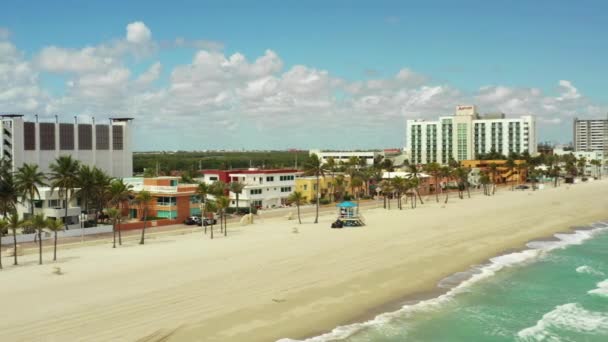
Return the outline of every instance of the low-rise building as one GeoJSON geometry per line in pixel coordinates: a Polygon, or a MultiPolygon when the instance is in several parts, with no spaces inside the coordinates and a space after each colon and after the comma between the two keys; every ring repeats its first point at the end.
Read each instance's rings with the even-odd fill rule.
{"type": "MultiPolygon", "coordinates": [[[[301,192],[306,202],[310,202],[315,201],[317,192],[317,176],[301,176],[296,178],[295,185],[295,191],[301,192]]],[[[333,183],[337,175],[327,175],[319,177],[319,185],[320,191],[318,192],[321,198],[325,198],[329,197],[330,193],[335,190],[333,183]]],[[[345,176],[345,182],[344,186],[348,188],[349,184],[349,176],[345,176]]]]}
{"type": "MultiPolygon", "coordinates": [[[[179,177],[162,177],[148,178],[134,177],[124,179],[125,183],[133,186],[133,191],[137,193],[144,190],[150,192],[153,198],[148,207],[148,216],[173,220],[180,222],[193,215],[201,215],[201,202],[200,197],[196,193],[198,184],[182,184],[179,177]]],[[[132,219],[139,219],[143,218],[143,207],[135,202],[131,202],[125,208],[123,214],[132,219]]]]}
{"type": "Polygon", "coordinates": [[[602,150],[588,151],[577,151],[565,150],[562,148],[554,148],[554,155],[558,155],[561,156],[571,154],[578,159],[585,158],[586,161],[584,173],[586,176],[590,176],[599,177],[599,173],[606,174],[608,171],[608,162],[606,154],[602,150]],[[591,163],[594,160],[598,160],[602,163],[599,168],[591,163]]]}
{"type": "Polygon", "coordinates": [[[514,160],[515,167],[512,169],[506,165],[507,160],[464,160],[460,162],[463,167],[471,169],[473,171],[473,175],[477,175],[474,182],[470,176],[469,180],[474,185],[479,185],[479,174],[482,172],[487,173],[492,183],[521,182],[525,182],[527,178],[527,168],[518,167],[518,165],[525,164],[525,160],[514,160]],[[495,174],[491,172],[491,164],[496,164],[496,172],[495,174]]]}
{"type": "Polygon", "coordinates": [[[373,165],[376,158],[383,155],[383,153],[379,151],[337,151],[313,149],[309,151],[309,155],[315,154],[318,156],[322,164],[325,164],[331,157],[337,162],[341,162],[346,163],[352,158],[358,158],[362,164],[369,166],[373,165]]]}
{"type": "MultiPolygon", "coordinates": [[[[79,201],[76,196],[72,196],[67,204],[67,217],[66,214],[66,202],[64,196],[56,189],[52,191],[50,187],[40,187],[38,190],[40,196],[33,201],[35,215],[42,214],[47,218],[52,219],[58,219],[65,223],[67,219],[68,228],[76,228],[80,227],[80,221],[81,209],[79,205],[79,201]]],[[[31,215],[31,205],[29,200],[24,201],[22,200],[16,205],[17,213],[23,218],[28,219],[31,215]]]]}
{"type": "MultiPolygon", "coordinates": [[[[295,189],[295,178],[301,173],[295,169],[261,169],[252,168],[245,170],[234,170],[229,173],[230,182],[241,182],[244,186],[242,192],[239,196],[239,207],[271,208],[283,206],[288,202],[287,198],[295,189]]],[[[236,207],[236,194],[231,191],[229,194],[231,207],[236,207]]]]}

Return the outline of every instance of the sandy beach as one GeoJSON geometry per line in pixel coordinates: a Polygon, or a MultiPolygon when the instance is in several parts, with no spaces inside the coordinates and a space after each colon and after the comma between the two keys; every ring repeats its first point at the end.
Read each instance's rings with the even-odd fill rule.
{"type": "Polygon", "coordinates": [[[524,247],[526,242],[567,230],[571,227],[608,219],[608,181],[597,181],[586,184],[564,185],[539,191],[511,191],[502,188],[492,197],[477,195],[470,199],[459,200],[453,193],[448,204],[436,203],[433,196],[413,210],[406,206],[400,212],[393,201],[392,210],[368,209],[364,211],[368,226],[355,229],[328,229],[334,215],[321,215],[320,224],[314,226],[312,215],[303,216],[304,225],[281,218],[264,219],[248,227],[232,226],[226,239],[217,232],[213,241],[199,231],[193,234],[154,236],[142,247],[132,240],[120,248],[112,249],[109,243],[59,251],[59,260],[55,265],[50,261],[51,253],[45,253],[46,265],[38,266],[36,253],[23,256],[18,267],[11,266],[12,260],[3,252],[4,270],[0,271],[0,310],[4,316],[0,321],[0,341],[273,341],[282,338],[304,338],[328,331],[339,325],[369,318],[385,308],[398,305],[400,301],[435,291],[437,282],[453,273],[465,270],[503,252],[524,247]],[[61,266],[64,275],[52,275],[53,266],[61,266]]]}

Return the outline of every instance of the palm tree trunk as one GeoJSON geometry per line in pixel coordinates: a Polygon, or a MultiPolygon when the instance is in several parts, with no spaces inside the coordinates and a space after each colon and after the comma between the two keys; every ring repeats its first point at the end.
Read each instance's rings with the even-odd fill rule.
{"type": "Polygon", "coordinates": [[[144,223],[142,231],[141,239],[140,240],[140,244],[144,244],[146,226],[147,222],[147,206],[144,210],[144,223]]]}
{"type": "Polygon", "coordinates": [[[122,243],[121,233],[122,215],[122,202],[119,206],[119,211],[118,228],[118,232],[119,244],[121,247],[122,243]]]}
{"type": "Polygon", "coordinates": [[[236,214],[238,218],[239,212],[239,195],[240,194],[236,193],[236,214]]]}
{"type": "Polygon", "coordinates": [[[446,193],[445,202],[443,203],[447,204],[448,202],[449,192],[449,188],[446,187],[446,193]]]}
{"type": "Polygon", "coordinates": [[[214,226],[215,225],[211,224],[210,231],[210,237],[212,240],[214,236],[213,234],[213,230],[214,226]]]}
{"type": "Polygon", "coordinates": [[[56,259],[57,251],[57,231],[55,231],[54,234],[54,256],[53,260],[56,261],[57,257],[56,259]]]}
{"type": "Polygon", "coordinates": [[[65,199],[65,216],[64,218],[65,228],[66,230],[70,229],[68,227],[67,221],[68,215],[68,193],[66,188],[65,199]]]}
{"type": "MultiPolygon", "coordinates": [[[[227,236],[227,220],[225,214],[225,212],[224,213],[224,236],[227,236]]],[[[225,209],[223,210],[225,211],[225,209]]]]}
{"type": "Polygon", "coordinates": [[[0,231],[0,269],[4,268],[2,266],[2,262],[1,249],[2,251],[1,244],[1,240],[3,233],[4,232],[0,231]]]}
{"type": "Polygon", "coordinates": [[[116,248],[116,224],[117,223],[113,222],[113,248],[116,248]]]}
{"type": "Polygon", "coordinates": [[[420,202],[420,204],[424,204],[421,196],[420,196],[418,187],[416,187],[415,192],[416,190],[416,194],[420,202]]]}
{"type": "Polygon", "coordinates": [[[39,239],[39,263],[41,266],[43,262],[42,259],[42,241],[41,237],[42,230],[39,229],[38,231],[39,239]]]}
{"type": "Polygon", "coordinates": [[[300,205],[298,204],[296,204],[298,217],[299,223],[300,224],[301,224],[300,209],[300,205]]]}
{"type": "Polygon", "coordinates": [[[17,252],[17,243],[16,234],[16,230],[15,228],[11,229],[13,230],[14,250],[14,265],[18,265],[17,252]]]}
{"type": "Polygon", "coordinates": [[[438,182],[438,178],[439,177],[435,176],[435,187],[436,201],[438,204],[439,200],[439,191],[438,182]]]}
{"type": "Polygon", "coordinates": [[[314,223],[317,224],[318,222],[319,211],[320,191],[320,182],[319,175],[317,172],[317,178],[316,183],[317,187],[316,192],[316,214],[314,223]]]}

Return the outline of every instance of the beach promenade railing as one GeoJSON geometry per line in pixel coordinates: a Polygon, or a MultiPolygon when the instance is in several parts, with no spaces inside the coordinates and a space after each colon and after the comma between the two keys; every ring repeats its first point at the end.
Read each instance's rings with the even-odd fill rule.
{"type": "MultiPolygon", "coordinates": [[[[112,225],[102,225],[100,226],[81,229],[72,229],[65,231],[57,232],[58,239],[69,237],[79,237],[83,235],[91,235],[107,233],[112,233],[112,225]]],[[[16,236],[18,245],[20,243],[33,242],[36,234],[20,234],[16,236]]],[[[13,237],[9,231],[9,235],[3,236],[1,239],[1,245],[8,245],[13,244],[13,237]]],[[[49,240],[54,238],[54,234],[45,231],[42,235],[42,240],[49,240]]]]}

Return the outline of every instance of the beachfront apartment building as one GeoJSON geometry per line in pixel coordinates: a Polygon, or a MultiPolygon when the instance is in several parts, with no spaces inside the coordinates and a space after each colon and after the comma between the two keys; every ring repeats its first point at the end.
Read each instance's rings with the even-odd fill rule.
{"type": "Polygon", "coordinates": [[[561,156],[571,154],[578,159],[585,158],[586,162],[584,173],[587,176],[591,176],[598,177],[601,175],[598,173],[604,174],[608,173],[608,155],[602,151],[575,151],[565,150],[562,148],[555,148],[553,151],[554,155],[557,155],[561,156]],[[594,160],[599,160],[601,163],[599,169],[595,166],[590,163],[594,160]]]}
{"type": "Polygon", "coordinates": [[[452,159],[458,161],[476,159],[480,155],[494,151],[508,156],[511,152],[520,153],[527,152],[531,154],[536,153],[536,125],[533,116],[528,115],[517,118],[506,118],[503,113],[479,115],[474,105],[458,105],[453,116],[444,116],[435,121],[428,121],[420,119],[407,120],[406,129],[406,149],[409,153],[410,162],[417,164],[425,164],[433,162],[446,165],[452,159]]]}
{"type": "MultiPolygon", "coordinates": [[[[295,189],[295,179],[301,172],[295,169],[266,169],[251,168],[247,169],[219,170],[201,170],[202,177],[198,179],[208,184],[218,181],[221,181],[227,184],[231,182],[239,182],[245,186],[239,196],[239,207],[273,208],[285,205],[289,196],[295,189]]],[[[230,201],[230,207],[236,207],[236,194],[230,191],[227,191],[230,201]]]]}
{"type": "MultiPolygon", "coordinates": [[[[197,215],[201,215],[201,209],[202,205],[200,197],[196,192],[198,187],[198,184],[191,184],[181,183],[181,178],[164,176],[151,178],[136,177],[124,178],[123,180],[127,185],[131,185],[135,195],[144,190],[150,192],[153,198],[148,207],[148,217],[153,217],[173,220],[173,223],[181,222],[190,216],[197,215]]],[[[123,215],[133,219],[139,219],[143,218],[143,210],[145,209],[134,201],[130,201],[124,206],[123,215]]]]}
{"type": "Polygon", "coordinates": [[[89,123],[78,123],[75,118],[73,123],[61,123],[56,119],[52,122],[39,122],[37,118],[33,121],[26,121],[21,113],[0,115],[1,126],[0,133],[0,139],[2,158],[10,162],[13,172],[26,163],[38,165],[41,171],[48,172],[49,166],[58,157],[64,155],[70,155],[82,164],[100,168],[113,177],[132,177],[132,118],[111,118],[109,124],[89,123]]]}
{"type": "Polygon", "coordinates": [[[382,155],[382,152],[378,151],[360,151],[356,150],[348,151],[338,151],[326,150],[314,149],[309,151],[309,155],[316,154],[319,158],[322,164],[325,164],[330,158],[334,159],[336,163],[341,162],[346,163],[352,158],[357,158],[361,161],[365,161],[365,165],[370,166],[374,164],[374,161],[377,157],[382,155]]]}
{"type": "Polygon", "coordinates": [[[575,118],[573,124],[573,138],[574,150],[575,152],[582,151],[600,151],[606,153],[608,148],[608,119],[581,119],[575,118]]]}
{"type": "MultiPolygon", "coordinates": [[[[50,187],[41,187],[38,190],[40,195],[33,202],[33,208],[34,215],[43,214],[45,218],[52,219],[57,219],[67,223],[69,228],[76,228],[80,227],[81,212],[80,203],[80,199],[75,196],[71,196],[66,204],[65,197],[56,188],[53,192],[50,187]],[[67,217],[66,214],[66,206],[67,205],[67,217]]],[[[31,215],[31,202],[28,200],[24,201],[21,199],[16,205],[17,214],[25,219],[29,219],[31,215]]]]}

